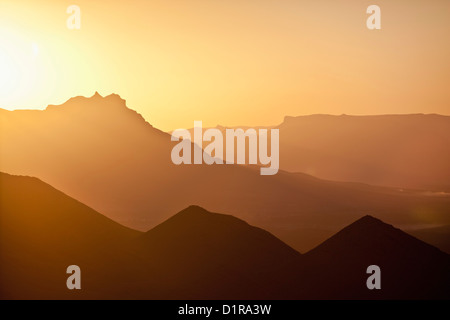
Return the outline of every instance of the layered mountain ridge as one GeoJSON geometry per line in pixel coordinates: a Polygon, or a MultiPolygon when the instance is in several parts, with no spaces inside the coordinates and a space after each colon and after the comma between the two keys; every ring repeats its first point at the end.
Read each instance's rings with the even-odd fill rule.
{"type": "MultiPolygon", "coordinates": [[[[227,212],[252,224],[267,230],[301,252],[306,252],[323,241],[341,228],[365,214],[370,214],[387,222],[407,228],[414,228],[450,224],[450,197],[444,194],[371,186],[359,183],[335,182],[318,179],[306,174],[291,173],[281,170],[274,176],[261,176],[258,167],[234,165],[174,165],[171,160],[171,151],[177,142],[171,142],[170,135],[154,128],[135,112],[126,107],[126,102],[116,95],[104,97],[97,94],[90,98],[76,97],[59,106],[51,106],[44,111],[24,110],[0,111],[0,170],[8,173],[35,176],[120,223],[132,228],[145,231],[163,222],[173,214],[195,203],[216,212],[227,212]]],[[[282,153],[289,151],[283,145],[283,136],[291,135],[281,127],[280,157],[282,166],[290,158],[282,153]]],[[[307,152],[300,152],[298,161],[302,161],[309,156],[307,152]]]]}
{"type": "Polygon", "coordinates": [[[142,233],[123,227],[35,178],[13,176],[1,173],[0,178],[1,197],[0,226],[0,278],[1,282],[0,295],[2,299],[260,299],[361,299],[450,298],[449,284],[450,256],[431,246],[373,217],[365,216],[348,226],[314,249],[302,255],[269,233],[232,216],[210,212],[198,206],[190,206],[149,231],[142,233]],[[382,289],[373,291],[366,288],[366,268],[373,263],[381,268],[382,289]],[[77,265],[81,268],[82,290],[68,290],[65,286],[68,265],[77,265]]]}

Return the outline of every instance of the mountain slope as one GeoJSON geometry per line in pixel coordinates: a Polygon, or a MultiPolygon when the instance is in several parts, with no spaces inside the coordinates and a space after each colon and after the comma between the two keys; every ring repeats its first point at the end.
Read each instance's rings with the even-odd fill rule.
{"type": "Polygon", "coordinates": [[[14,176],[0,173],[0,280],[0,296],[9,298],[20,297],[63,297],[68,291],[65,287],[67,266],[74,264],[90,271],[91,276],[86,276],[86,282],[92,284],[91,290],[99,290],[100,283],[111,280],[102,260],[115,261],[114,255],[120,251],[120,247],[138,236],[139,232],[129,229],[118,224],[35,178],[14,176]]]}
{"type": "Polygon", "coordinates": [[[417,238],[439,248],[446,253],[450,254],[450,225],[445,225],[445,226],[417,229],[408,231],[408,233],[417,238]]]}

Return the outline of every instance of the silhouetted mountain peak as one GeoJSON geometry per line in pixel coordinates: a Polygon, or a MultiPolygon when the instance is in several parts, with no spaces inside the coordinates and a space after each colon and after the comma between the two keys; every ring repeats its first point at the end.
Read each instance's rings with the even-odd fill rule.
{"type": "Polygon", "coordinates": [[[203,228],[214,225],[222,223],[226,223],[228,226],[227,220],[232,220],[239,223],[241,222],[246,224],[246,222],[240,220],[232,216],[216,213],[212,213],[197,205],[190,205],[167,220],[162,226],[168,225],[173,226],[181,226],[184,228],[188,228],[192,229],[199,228],[203,228]]]}
{"type": "Polygon", "coordinates": [[[100,95],[98,91],[95,91],[94,96],[93,94],[92,98],[98,98],[98,97],[102,98],[104,97],[100,95]]]}
{"type": "Polygon", "coordinates": [[[212,214],[203,208],[197,205],[190,205],[190,206],[184,209],[174,216],[187,216],[194,217],[203,215],[208,214],[212,214]]]}
{"type": "Polygon", "coordinates": [[[264,230],[250,225],[244,221],[230,215],[210,212],[196,205],[192,205],[176,214],[169,219],[144,234],[137,240],[138,248],[137,254],[145,256],[158,256],[157,262],[167,273],[167,268],[174,268],[173,272],[189,273],[200,275],[199,279],[194,281],[196,286],[201,282],[206,281],[216,287],[218,283],[226,279],[224,284],[229,285],[229,281],[236,281],[241,284],[255,277],[261,277],[259,283],[265,283],[270,282],[278,285],[280,275],[296,274],[301,255],[296,251],[268,232],[264,230]]]}
{"type": "Polygon", "coordinates": [[[62,114],[69,113],[71,117],[76,115],[80,115],[84,118],[88,117],[90,118],[94,117],[105,120],[109,122],[115,121],[123,124],[127,124],[126,120],[148,125],[152,126],[144,119],[142,115],[127,106],[126,101],[119,95],[114,93],[106,96],[103,96],[97,91],[90,97],[79,96],[71,98],[62,104],[58,105],[49,105],[45,111],[55,112],[59,112],[62,114]]]}
{"type": "Polygon", "coordinates": [[[384,222],[370,215],[366,215],[344,228],[333,237],[349,244],[353,241],[365,242],[369,245],[382,242],[384,243],[395,239],[403,241],[408,241],[411,237],[407,234],[391,225],[384,222]]]}
{"type": "Polygon", "coordinates": [[[155,228],[180,228],[191,231],[194,230],[202,231],[207,230],[212,230],[215,228],[232,228],[236,226],[244,226],[251,227],[246,222],[230,215],[210,212],[197,205],[191,205],[176,214],[155,228]]]}
{"type": "Polygon", "coordinates": [[[393,228],[392,226],[385,223],[379,219],[376,218],[370,215],[366,215],[361,218],[353,223],[352,226],[366,227],[370,228],[377,227],[389,227],[393,228]]]}
{"type": "Polygon", "coordinates": [[[266,231],[250,225],[246,222],[233,216],[224,214],[210,212],[196,205],[191,205],[173,216],[150,231],[143,235],[143,239],[152,240],[148,243],[167,243],[177,241],[187,246],[195,247],[203,243],[215,243],[221,247],[233,246],[238,247],[242,244],[251,242],[263,244],[268,242],[268,247],[274,245],[279,247],[283,252],[295,255],[300,254],[282,242],[266,231]],[[167,235],[173,236],[167,239],[167,235]]]}
{"type": "Polygon", "coordinates": [[[191,205],[189,206],[185,209],[181,211],[180,212],[180,213],[185,212],[190,212],[194,211],[206,213],[210,213],[207,210],[197,205],[191,205]]]}
{"type": "Polygon", "coordinates": [[[78,96],[71,98],[62,104],[60,105],[50,105],[45,109],[47,110],[75,108],[80,109],[85,109],[93,107],[97,109],[105,107],[110,108],[127,108],[126,101],[116,94],[112,94],[105,96],[100,95],[97,90],[91,97],[78,96]]]}
{"type": "Polygon", "coordinates": [[[355,240],[361,241],[365,239],[369,240],[383,238],[381,237],[389,235],[388,238],[396,237],[400,235],[408,236],[407,234],[400,230],[370,215],[366,215],[344,228],[329,240],[333,239],[333,238],[347,241],[350,243],[355,240]]]}
{"type": "Polygon", "coordinates": [[[396,254],[409,255],[422,254],[424,255],[440,253],[439,249],[432,246],[411,236],[403,231],[372,216],[366,215],[343,229],[333,236],[311,251],[310,254],[320,254],[325,252],[332,253],[337,256],[345,257],[350,257],[365,256],[369,254],[383,256],[390,254],[396,254]]]}
{"type": "MultiPolygon", "coordinates": [[[[380,298],[379,293],[370,292],[364,284],[367,278],[364,273],[367,267],[374,264],[381,268],[383,276],[384,285],[382,298],[403,297],[439,296],[444,292],[447,296],[449,283],[448,270],[450,263],[450,256],[430,245],[409,235],[402,231],[371,216],[367,215],[346,227],[314,249],[304,255],[309,266],[311,274],[323,274],[321,281],[327,284],[328,295],[334,296],[338,292],[344,298],[359,297],[380,298]],[[344,287],[347,292],[341,292],[344,287]]],[[[313,289],[316,284],[312,284],[313,289]]]]}

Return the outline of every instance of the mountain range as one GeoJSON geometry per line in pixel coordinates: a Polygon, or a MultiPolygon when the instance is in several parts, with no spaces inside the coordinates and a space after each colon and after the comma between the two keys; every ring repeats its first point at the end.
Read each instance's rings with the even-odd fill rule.
{"type": "Polygon", "coordinates": [[[0,173],[0,266],[0,299],[280,299],[415,299],[450,298],[450,255],[370,216],[362,217],[339,232],[314,249],[302,255],[266,231],[252,226],[233,216],[209,212],[199,206],[190,206],[147,232],[135,231],[120,225],[38,179],[0,173]],[[68,276],[65,271],[68,265],[78,265],[81,270],[81,290],[68,290],[65,285],[68,276]],[[366,268],[374,264],[381,268],[381,290],[370,290],[365,287],[367,277],[366,268]]]}
{"type": "MultiPolygon", "coordinates": [[[[170,135],[153,127],[140,115],[127,107],[125,101],[117,95],[103,97],[96,93],[92,98],[76,97],[59,106],[48,106],[46,110],[0,110],[0,170],[12,174],[35,176],[117,222],[130,228],[142,231],[149,230],[166,220],[174,213],[194,204],[216,212],[226,212],[268,231],[300,252],[308,251],[322,242],[339,230],[360,217],[368,214],[408,231],[446,225],[450,224],[450,197],[444,192],[435,192],[376,186],[353,182],[339,182],[320,179],[304,173],[293,173],[282,170],[273,176],[260,176],[258,166],[218,165],[174,165],[170,159],[170,153],[175,143],[170,140],[170,135]]],[[[289,156],[284,154],[283,139],[280,143],[280,164],[289,163],[289,156]]],[[[433,239],[438,243],[449,236],[437,234],[433,239]]],[[[298,156],[300,162],[310,156],[302,151],[298,156]]],[[[281,131],[280,137],[289,135],[290,127],[281,131]]],[[[298,150],[293,146],[293,158],[298,150]]]]}

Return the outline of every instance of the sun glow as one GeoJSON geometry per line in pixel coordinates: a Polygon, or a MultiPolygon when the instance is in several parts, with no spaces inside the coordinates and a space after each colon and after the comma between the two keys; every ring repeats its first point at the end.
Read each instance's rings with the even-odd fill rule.
{"type": "Polygon", "coordinates": [[[0,108],[44,108],[49,104],[59,104],[76,95],[91,96],[97,91],[103,95],[117,93],[152,124],[163,130],[187,127],[196,119],[202,119],[205,126],[273,125],[282,121],[284,116],[321,113],[338,114],[433,113],[449,114],[450,43],[441,39],[447,39],[449,1],[433,0],[434,6],[427,2],[410,5],[407,0],[397,1],[380,0],[376,3],[383,11],[383,29],[378,32],[366,29],[366,8],[356,3],[343,6],[344,1],[326,1],[326,5],[311,1],[217,1],[201,0],[168,2],[163,0],[146,1],[142,0],[108,2],[79,0],[75,3],[81,10],[81,26],[80,30],[67,28],[69,2],[50,0],[1,0],[0,8],[0,108]]]}
{"type": "Polygon", "coordinates": [[[0,105],[5,106],[11,105],[18,100],[28,96],[32,96],[37,89],[39,80],[42,78],[39,55],[39,45],[35,42],[25,40],[11,34],[0,31],[0,105]]]}

